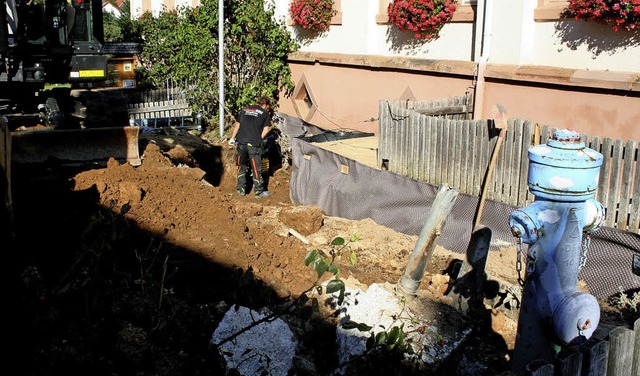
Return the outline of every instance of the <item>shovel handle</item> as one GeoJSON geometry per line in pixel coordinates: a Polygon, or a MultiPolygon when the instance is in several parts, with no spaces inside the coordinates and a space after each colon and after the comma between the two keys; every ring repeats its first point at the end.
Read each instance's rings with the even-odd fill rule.
{"type": "Polygon", "coordinates": [[[473,231],[475,231],[479,226],[483,211],[483,209],[486,199],[487,191],[490,184],[497,160],[506,132],[508,125],[504,109],[501,105],[497,105],[500,114],[499,116],[502,127],[498,136],[496,143],[492,152],[491,159],[487,169],[485,179],[480,196],[479,202],[474,221],[473,231]]]}

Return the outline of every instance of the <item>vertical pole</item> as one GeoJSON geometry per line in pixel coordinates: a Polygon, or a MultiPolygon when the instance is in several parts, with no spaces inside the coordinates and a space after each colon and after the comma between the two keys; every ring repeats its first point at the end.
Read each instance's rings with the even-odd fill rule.
{"type": "Polygon", "coordinates": [[[224,134],[224,128],[225,124],[224,119],[224,104],[225,100],[224,89],[224,0],[218,0],[218,11],[219,15],[218,26],[218,42],[219,46],[218,61],[219,91],[219,129],[220,137],[222,138],[224,134]]]}

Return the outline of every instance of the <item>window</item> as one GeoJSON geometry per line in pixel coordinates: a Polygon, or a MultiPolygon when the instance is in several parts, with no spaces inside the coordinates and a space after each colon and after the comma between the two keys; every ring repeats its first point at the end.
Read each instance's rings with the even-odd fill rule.
{"type": "Polygon", "coordinates": [[[293,91],[292,100],[293,106],[298,116],[305,121],[309,121],[316,111],[317,107],[315,99],[305,75],[303,75],[293,91]]]}

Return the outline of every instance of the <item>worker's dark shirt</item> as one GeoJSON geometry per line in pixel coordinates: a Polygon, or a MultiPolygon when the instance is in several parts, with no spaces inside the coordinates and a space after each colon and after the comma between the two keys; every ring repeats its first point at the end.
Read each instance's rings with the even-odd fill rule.
{"type": "Polygon", "coordinates": [[[246,107],[239,111],[237,119],[240,125],[236,138],[236,142],[242,144],[250,144],[254,146],[260,146],[262,139],[261,135],[264,128],[270,126],[270,114],[258,105],[252,105],[254,106],[246,107]]]}

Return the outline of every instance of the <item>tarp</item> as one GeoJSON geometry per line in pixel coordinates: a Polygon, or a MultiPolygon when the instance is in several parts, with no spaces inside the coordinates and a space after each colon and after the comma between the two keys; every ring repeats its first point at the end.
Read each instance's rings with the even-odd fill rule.
{"type": "MultiPolygon", "coordinates": [[[[439,187],[394,173],[369,167],[349,158],[318,147],[299,139],[292,139],[292,168],[290,195],[292,202],[304,205],[318,205],[327,215],[356,220],[370,218],[379,224],[405,234],[419,236],[439,187]]],[[[632,255],[640,252],[640,235],[610,228],[601,228],[592,237],[586,264],[578,276],[587,282],[591,293],[598,298],[606,298],[622,291],[640,290],[640,278],[631,272],[632,255]]],[[[441,246],[456,253],[465,254],[471,236],[474,216],[478,202],[478,197],[460,194],[437,242],[441,246]]],[[[515,246],[516,240],[509,229],[509,217],[516,207],[487,199],[484,207],[481,223],[492,230],[491,251],[497,251],[501,248],[515,246]]]]}

